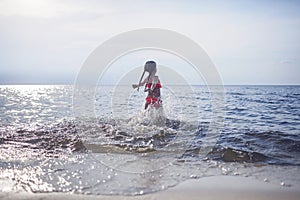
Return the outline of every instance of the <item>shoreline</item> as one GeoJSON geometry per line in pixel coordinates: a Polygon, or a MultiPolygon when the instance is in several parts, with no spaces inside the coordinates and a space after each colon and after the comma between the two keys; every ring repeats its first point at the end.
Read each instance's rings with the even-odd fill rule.
{"type": "Polygon", "coordinates": [[[128,199],[133,200],[137,199],[142,200],[171,199],[177,200],[196,199],[208,199],[215,200],[219,199],[228,200],[239,200],[243,199],[248,200],[283,200],[281,199],[290,200],[298,200],[300,195],[300,189],[296,186],[290,187],[286,187],[256,180],[250,177],[228,176],[212,176],[198,179],[191,179],[183,182],[173,187],[166,190],[154,193],[136,196],[100,195],[88,195],[64,193],[41,193],[19,192],[0,192],[0,200],[30,200],[28,199],[37,200],[49,200],[60,199],[69,200],[73,199],[78,200],[85,200],[83,199],[92,200],[98,199],[105,200],[110,200],[115,199],[120,200],[124,200],[128,199]]]}

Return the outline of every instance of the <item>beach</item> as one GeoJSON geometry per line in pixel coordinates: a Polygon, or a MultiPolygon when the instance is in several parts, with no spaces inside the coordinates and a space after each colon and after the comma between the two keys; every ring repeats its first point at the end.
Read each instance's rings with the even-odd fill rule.
{"type": "Polygon", "coordinates": [[[69,200],[73,199],[78,200],[84,200],[82,199],[91,200],[97,199],[108,200],[114,199],[121,200],[133,200],[138,199],[143,200],[170,199],[179,200],[194,199],[217,200],[221,199],[226,200],[267,200],[298,200],[300,195],[300,187],[286,187],[256,180],[250,177],[226,176],[213,176],[197,179],[191,179],[181,183],[176,186],[160,192],[136,196],[96,195],[84,195],[64,193],[38,193],[14,192],[0,192],[0,200],[25,200],[29,199],[36,200],[49,200],[60,199],[69,200]]]}
{"type": "Polygon", "coordinates": [[[26,0],[0,0],[0,150],[0,200],[93,200],[97,199],[142,200],[199,200],[300,200],[300,35],[300,1],[142,1],[26,0]]]}

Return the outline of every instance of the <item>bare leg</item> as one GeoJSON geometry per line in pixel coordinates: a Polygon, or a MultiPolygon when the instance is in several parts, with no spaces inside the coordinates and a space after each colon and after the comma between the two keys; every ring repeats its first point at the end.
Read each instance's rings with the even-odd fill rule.
{"type": "Polygon", "coordinates": [[[149,103],[147,101],[145,104],[145,111],[148,107],[149,103]]]}

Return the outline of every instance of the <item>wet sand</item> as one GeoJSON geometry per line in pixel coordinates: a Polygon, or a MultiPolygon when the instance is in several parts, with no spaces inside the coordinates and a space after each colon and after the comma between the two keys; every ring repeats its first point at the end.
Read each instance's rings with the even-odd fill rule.
{"type": "Polygon", "coordinates": [[[156,193],[137,196],[125,196],[83,195],[59,193],[47,193],[37,194],[22,192],[0,192],[0,199],[28,200],[30,199],[35,200],[54,200],[58,199],[69,200],[73,199],[78,200],[93,200],[97,199],[106,200],[110,200],[114,199],[121,200],[152,200],[161,199],[184,200],[202,199],[209,200],[217,200],[221,199],[226,200],[276,200],[299,200],[300,194],[300,187],[296,186],[288,187],[284,187],[279,185],[275,185],[271,183],[267,183],[250,178],[230,176],[216,176],[212,177],[208,177],[199,179],[194,179],[186,181],[172,188],[162,191],[156,193]]]}

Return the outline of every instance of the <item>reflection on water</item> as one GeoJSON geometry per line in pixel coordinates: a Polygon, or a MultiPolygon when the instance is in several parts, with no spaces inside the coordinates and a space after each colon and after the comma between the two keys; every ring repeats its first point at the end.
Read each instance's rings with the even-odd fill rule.
{"type": "Polygon", "coordinates": [[[210,125],[212,114],[210,95],[205,87],[196,87],[192,90],[185,90],[183,86],[171,88],[163,92],[164,112],[165,118],[160,118],[142,109],[144,98],[142,94],[133,92],[127,100],[110,102],[113,88],[99,88],[101,93],[96,91],[94,105],[96,117],[74,118],[72,114],[72,86],[37,86],[0,86],[0,181],[11,180],[19,188],[35,192],[71,192],[89,194],[119,194],[138,195],[165,189],[187,179],[221,174],[228,175],[251,176],[277,184],[284,182],[283,186],[298,186],[300,182],[298,177],[293,175],[299,173],[300,159],[300,139],[299,135],[300,125],[300,87],[283,86],[261,87],[254,86],[226,87],[226,118],[224,127],[218,138],[216,146],[209,146],[209,140],[215,141],[207,133],[210,125]],[[212,149],[208,155],[201,153],[206,146],[212,149]]]}

